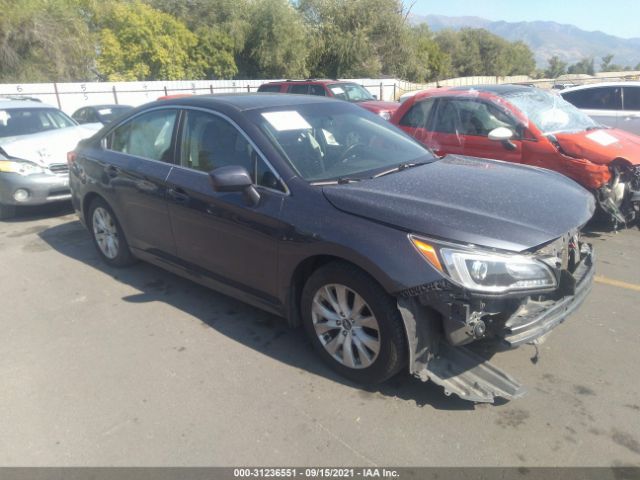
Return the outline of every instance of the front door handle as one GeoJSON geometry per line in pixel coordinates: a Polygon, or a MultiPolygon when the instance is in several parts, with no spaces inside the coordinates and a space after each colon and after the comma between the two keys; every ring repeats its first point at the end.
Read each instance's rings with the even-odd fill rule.
{"type": "Polygon", "coordinates": [[[190,199],[189,195],[180,187],[173,187],[175,188],[170,188],[166,191],[171,199],[178,203],[187,203],[190,199]]]}

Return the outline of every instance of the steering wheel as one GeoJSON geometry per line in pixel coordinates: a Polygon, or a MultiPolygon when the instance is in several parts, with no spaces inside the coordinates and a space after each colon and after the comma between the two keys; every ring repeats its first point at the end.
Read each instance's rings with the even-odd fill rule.
{"type": "Polygon", "coordinates": [[[342,153],[338,159],[338,163],[345,163],[348,159],[348,158],[354,154],[357,149],[366,147],[366,145],[361,143],[354,143],[346,148],[342,153]]]}

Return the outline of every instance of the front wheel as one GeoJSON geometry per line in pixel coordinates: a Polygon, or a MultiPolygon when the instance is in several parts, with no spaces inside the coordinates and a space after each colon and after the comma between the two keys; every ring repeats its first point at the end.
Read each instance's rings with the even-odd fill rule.
{"type": "Polygon", "coordinates": [[[373,384],[382,382],[393,376],[406,364],[407,354],[406,338],[401,318],[395,299],[386,293],[379,284],[366,273],[354,266],[339,262],[333,262],[316,270],[308,280],[303,291],[301,305],[304,327],[315,348],[326,363],[340,374],[358,383],[373,384]]]}

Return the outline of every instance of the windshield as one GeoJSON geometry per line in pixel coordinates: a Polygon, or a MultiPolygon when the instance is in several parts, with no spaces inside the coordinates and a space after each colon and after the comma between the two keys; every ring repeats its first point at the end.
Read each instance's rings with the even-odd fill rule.
{"type": "Polygon", "coordinates": [[[253,113],[253,119],[301,177],[310,182],[342,180],[356,180],[370,177],[375,174],[401,164],[409,164],[435,160],[434,156],[424,147],[395,127],[379,117],[358,107],[339,102],[325,104],[299,105],[259,111],[253,113]]]}
{"type": "Polygon", "coordinates": [[[530,91],[520,92],[504,97],[519,109],[528,117],[530,122],[536,125],[544,135],[566,132],[576,132],[599,127],[600,125],[584,113],[558,95],[537,89],[530,91]]]}
{"type": "Polygon", "coordinates": [[[339,84],[331,84],[327,86],[334,96],[339,99],[354,102],[376,100],[365,88],[360,85],[353,83],[341,83],[339,84]]]}
{"type": "Polygon", "coordinates": [[[77,124],[62,112],[52,108],[15,108],[11,109],[0,109],[0,138],[15,136],[26,135],[61,128],[74,126],[77,124]]]}
{"type": "Polygon", "coordinates": [[[102,122],[107,123],[122,114],[132,109],[132,107],[128,106],[113,106],[109,107],[104,107],[96,109],[98,113],[102,122]]]}

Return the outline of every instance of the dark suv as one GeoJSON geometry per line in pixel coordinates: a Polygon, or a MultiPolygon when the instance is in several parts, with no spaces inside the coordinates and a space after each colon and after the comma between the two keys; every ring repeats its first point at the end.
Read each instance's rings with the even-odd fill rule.
{"type": "Polygon", "coordinates": [[[387,120],[388,121],[400,104],[397,102],[390,102],[378,100],[367,90],[362,85],[352,82],[329,80],[306,79],[308,80],[289,80],[265,83],[259,87],[258,92],[302,94],[331,97],[355,103],[387,120]]]}
{"type": "Polygon", "coordinates": [[[593,215],[594,197],[568,178],[547,170],[453,155],[440,159],[387,121],[347,102],[309,96],[243,95],[194,96],[156,102],[139,107],[79,145],[69,156],[73,205],[88,228],[101,257],[112,266],[126,266],[138,257],[287,319],[292,326],[303,324],[315,349],[332,368],[356,382],[382,382],[404,368],[424,380],[430,379],[464,399],[491,402],[495,396],[513,398],[523,394],[520,384],[463,345],[478,341],[498,350],[540,340],[583,302],[595,274],[590,246],[581,241],[579,229],[593,215]]]}

